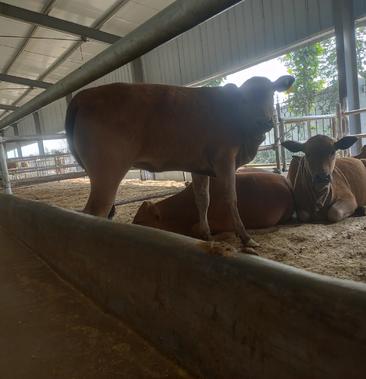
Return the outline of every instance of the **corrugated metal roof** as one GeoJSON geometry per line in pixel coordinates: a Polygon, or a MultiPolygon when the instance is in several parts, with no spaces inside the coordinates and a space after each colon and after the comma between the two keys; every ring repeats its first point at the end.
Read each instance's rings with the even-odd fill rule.
{"type": "MultiPolygon", "coordinates": [[[[16,20],[0,16],[0,72],[22,77],[55,83],[106,48],[108,44],[93,40],[82,42],[80,37],[66,33],[30,24],[16,20]],[[61,57],[69,53],[65,60],[57,64],[61,57]]],[[[121,37],[127,34],[173,2],[174,0],[37,0],[5,0],[4,3],[38,12],[86,26],[95,28],[121,37]],[[113,7],[117,7],[110,17],[104,17],[113,7]]],[[[35,88],[30,90],[27,86],[10,83],[0,82],[0,104],[9,104],[21,105],[40,93],[42,89],[35,88]]],[[[5,115],[5,111],[0,110],[0,118],[5,115]]]]}

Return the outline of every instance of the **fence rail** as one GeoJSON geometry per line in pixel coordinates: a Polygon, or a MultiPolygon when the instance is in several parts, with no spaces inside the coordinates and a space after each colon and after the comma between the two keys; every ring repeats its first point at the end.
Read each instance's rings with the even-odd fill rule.
{"type": "MultiPolygon", "coordinates": [[[[20,185],[44,182],[85,176],[86,174],[69,152],[53,154],[14,158],[6,158],[6,144],[46,140],[65,139],[66,135],[62,133],[50,135],[0,137],[0,159],[1,181],[6,193],[11,193],[11,184],[20,185]]],[[[339,103],[335,114],[316,115],[293,117],[282,117],[280,105],[276,105],[276,120],[273,132],[267,140],[267,144],[261,145],[258,150],[259,155],[274,152],[274,158],[272,162],[255,161],[249,165],[255,167],[274,167],[278,172],[287,170],[288,157],[284,148],[281,144],[284,140],[291,138],[298,141],[306,140],[315,134],[327,134],[335,138],[340,138],[349,134],[348,117],[366,112],[366,108],[362,108],[348,111],[343,110],[339,103]]],[[[366,138],[366,132],[352,135],[358,138],[366,138]]],[[[148,178],[140,170],[140,179],[148,178]]],[[[350,155],[350,151],[342,154],[350,155]]],[[[155,178],[153,173],[151,178],[155,178]]]]}

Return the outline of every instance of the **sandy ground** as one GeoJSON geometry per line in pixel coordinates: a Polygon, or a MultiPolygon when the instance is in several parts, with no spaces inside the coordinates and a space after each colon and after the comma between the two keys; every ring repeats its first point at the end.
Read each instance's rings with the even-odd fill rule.
{"type": "MultiPolygon", "coordinates": [[[[255,240],[262,245],[256,250],[260,256],[310,271],[340,278],[366,282],[366,217],[351,218],[336,224],[296,224],[280,226],[266,230],[250,231],[255,240]]],[[[88,179],[75,179],[59,182],[55,182],[14,189],[15,194],[23,198],[35,200],[71,209],[78,210],[82,209],[88,197],[89,185],[88,179]]],[[[185,183],[172,181],[143,181],[133,180],[123,180],[118,192],[117,199],[123,199],[155,193],[159,193],[168,190],[183,188],[185,183]]],[[[118,222],[131,222],[141,202],[138,202],[117,207],[117,213],[114,220],[118,222]]],[[[240,245],[238,239],[232,234],[225,234],[222,238],[236,246],[240,245]]]]}

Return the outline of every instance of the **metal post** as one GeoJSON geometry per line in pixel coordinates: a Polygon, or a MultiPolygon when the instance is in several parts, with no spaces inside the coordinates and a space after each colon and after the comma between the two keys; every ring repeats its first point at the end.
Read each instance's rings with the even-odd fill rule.
{"type": "MultiPolygon", "coordinates": [[[[358,81],[357,60],[355,36],[355,27],[353,11],[353,2],[348,0],[333,0],[333,12],[335,23],[337,54],[338,75],[339,87],[339,99],[343,106],[347,102],[347,108],[351,110],[360,108],[358,81]]],[[[350,116],[350,130],[351,134],[361,134],[361,127],[360,114],[350,116]]],[[[352,149],[353,153],[357,153],[362,146],[360,140],[352,149]]]]}
{"type": "MultiPolygon", "coordinates": [[[[15,142],[16,146],[17,154],[18,158],[22,158],[23,154],[22,156],[22,151],[20,142],[15,142]]],[[[16,124],[13,125],[14,136],[20,137],[19,136],[19,134],[18,125],[16,124]]]]}
{"type": "MultiPolygon", "coordinates": [[[[284,121],[281,116],[281,113],[280,106],[277,102],[276,106],[277,118],[279,122],[278,128],[279,138],[279,143],[283,143],[285,135],[285,130],[284,121]]],[[[281,144],[279,149],[280,153],[280,158],[282,161],[282,170],[284,173],[287,169],[286,158],[286,153],[285,149],[281,144]]]]}
{"type": "Polygon", "coordinates": [[[70,101],[71,103],[72,97],[73,99],[72,93],[70,93],[65,96],[65,97],[67,105],[69,105],[70,101]]]}
{"type": "MultiPolygon", "coordinates": [[[[342,138],[343,134],[342,127],[342,115],[343,111],[341,103],[337,103],[336,107],[336,126],[337,134],[336,139],[338,139],[342,138]]],[[[339,151],[338,154],[341,156],[343,156],[343,151],[339,151]]]]}
{"type": "Polygon", "coordinates": [[[331,120],[331,130],[332,136],[335,140],[337,137],[337,133],[336,129],[337,123],[337,119],[336,117],[332,117],[331,120]]]}
{"type": "Polygon", "coordinates": [[[281,142],[279,136],[279,120],[278,115],[280,115],[280,107],[278,103],[276,105],[276,114],[274,126],[274,147],[276,159],[276,168],[278,173],[282,172],[281,171],[281,152],[280,150],[281,146],[281,142]]]}
{"type": "Polygon", "coordinates": [[[144,76],[143,65],[141,57],[139,57],[131,62],[131,69],[133,82],[138,83],[142,83],[146,80],[144,80],[144,76]]]}
{"type": "Polygon", "coordinates": [[[12,194],[11,183],[8,170],[7,163],[7,159],[4,140],[1,136],[0,138],[0,161],[1,173],[2,183],[4,188],[4,192],[7,194],[12,194]]]}
{"type": "MultiPolygon", "coordinates": [[[[37,135],[41,136],[42,132],[41,126],[40,119],[38,112],[34,112],[33,115],[35,125],[36,133],[37,135]]],[[[40,155],[44,156],[45,154],[44,146],[42,138],[41,138],[37,140],[38,145],[39,155],[40,155]]]]}
{"type": "Polygon", "coordinates": [[[340,139],[342,136],[342,108],[341,103],[337,103],[336,108],[336,139],[340,139]]]}

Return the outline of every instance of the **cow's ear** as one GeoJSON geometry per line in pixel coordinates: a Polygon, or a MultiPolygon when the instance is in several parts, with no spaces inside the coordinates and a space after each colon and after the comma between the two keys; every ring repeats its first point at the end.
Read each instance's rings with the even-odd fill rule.
{"type": "Polygon", "coordinates": [[[357,137],[351,136],[346,136],[337,141],[334,145],[336,150],[344,150],[350,148],[358,139],[357,137]]]}
{"type": "Polygon", "coordinates": [[[275,91],[282,92],[287,90],[291,87],[295,80],[295,79],[293,76],[289,75],[284,75],[279,78],[274,82],[273,83],[273,90],[275,91]]]}
{"type": "Polygon", "coordinates": [[[235,84],[231,83],[228,83],[224,85],[223,88],[223,89],[228,90],[234,91],[238,90],[238,88],[235,84]]]}
{"type": "Polygon", "coordinates": [[[280,144],[283,146],[288,150],[292,152],[303,152],[304,150],[304,143],[294,142],[296,141],[285,141],[280,144]]]}

